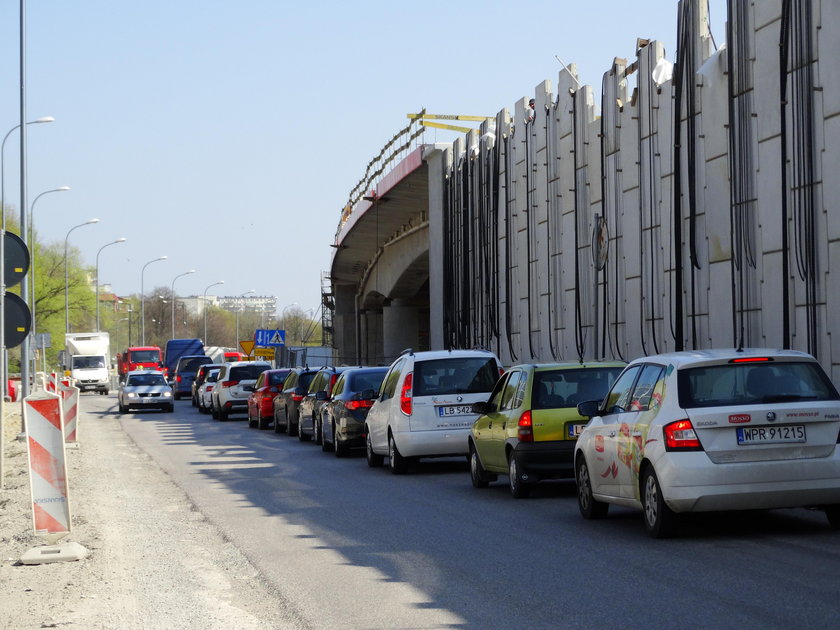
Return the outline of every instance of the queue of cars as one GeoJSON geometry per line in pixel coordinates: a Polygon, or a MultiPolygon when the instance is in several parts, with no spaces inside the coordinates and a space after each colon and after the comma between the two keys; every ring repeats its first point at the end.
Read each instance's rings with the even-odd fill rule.
{"type": "Polygon", "coordinates": [[[535,484],[544,479],[575,479],[579,509],[585,519],[605,518],[611,504],[641,510],[647,533],[656,538],[673,535],[682,513],[809,506],[824,510],[831,527],[840,528],[840,394],[814,357],[791,350],[731,349],[669,353],[623,362],[525,364],[503,370],[497,356],[484,350],[404,352],[388,367],[274,368],[265,362],[234,362],[198,371],[197,406],[222,421],[237,412],[247,412],[249,426],[297,436],[341,457],[362,448],[370,468],[387,464],[393,474],[406,474],[411,463],[425,457],[467,457],[472,485],[480,490],[504,475],[514,498],[527,498],[535,484]]]}

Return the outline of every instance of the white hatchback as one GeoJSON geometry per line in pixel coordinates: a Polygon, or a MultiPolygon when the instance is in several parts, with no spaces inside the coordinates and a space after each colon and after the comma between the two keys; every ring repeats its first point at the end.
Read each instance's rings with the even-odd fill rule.
{"type": "Polygon", "coordinates": [[[211,409],[212,402],[211,397],[212,391],[215,386],[218,379],[220,368],[216,367],[208,371],[203,382],[198,387],[196,397],[198,410],[202,413],[209,414],[211,409]]]}
{"type": "Polygon", "coordinates": [[[390,470],[396,474],[405,473],[409,460],[430,457],[465,456],[469,453],[468,439],[472,425],[478,415],[472,411],[472,403],[486,400],[502,371],[500,362],[493,352],[478,350],[425,351],[415,353],[408,350],[394,361],[384,379],[366,419],[366,441],[367,461],[370,467],[381,466],[388,455],[390,470]]]}
{"type": "Polygon", "coordinates": [[[228,419],[229,415],[238,411],[244,411],[247,415],[247,401],[260,374],[273,366],[267,361],[240,361],[225,363],[219,368],[217,380],[211,392],[211,414],[213,418],[224,421],[228,419]]]}
{"type": "Polygon", "coordinates": [[[808,506],[824,509],[833,528],[840,526],[840,395],[813,356],[792,350],[733,349],[670,353],[633,360],[621,374],[603,401],[591,401],[579,404],[581,414],[592,418],[578,438],[575,461],[578,500],[581,514],[588,519],[605,517],[610,503],[643,510],[646,529],[652,537],[666,537],[674,531],[679,513],[808,506]]]}

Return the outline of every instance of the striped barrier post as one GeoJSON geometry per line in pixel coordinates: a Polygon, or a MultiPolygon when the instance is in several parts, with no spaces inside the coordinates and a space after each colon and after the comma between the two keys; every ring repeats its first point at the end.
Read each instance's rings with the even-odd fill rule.
{"type": "Polygon", "coordinates": [[[55,393],[57,392],[57,386],[58,378],[57,373],[53,372],[49,374],[47,381],[46,388],[47,391],[55,393]]]}
{"type": "Polygon", "coordinates": [[[46,388],[47,377],[46,373],[42,372],[36,372],[34,378],[34,383],[33,390],[45,390],[46,388]]]}
{"type": "Polygon", "coordinates": [[[64,428],[65,444],[74,446],[78,446],[78,433],[79,429],[78,424],[79,415],[78,410],[80,390],[76,387],[72,386],[70,379],[63,378],[59,380],[59,390],[61,397],[62,414],[64,419],[64,428]]]}
{"type": "Polygon", "coordinates": [[[45,391],[35,393],[25,398],[23,408],[28,448],[34,529],[36,534],[43,536],[52,544],[70,532],[70,512],[61,403],[60,396],[45,391]]]}
{"type": "Polygon", "coordinates": [[[29,461],[34,533],[46,539],[49,544],[28,550],[20,558],[22,564],[39,564],[79,560],[87,556],[87,549],[76,542],[54,544],[71,532],[71,520],[64,437],[61,399],[59,395],[44,391],[37,391],[23,400],[23,418],[26,429],[29,461]]]}

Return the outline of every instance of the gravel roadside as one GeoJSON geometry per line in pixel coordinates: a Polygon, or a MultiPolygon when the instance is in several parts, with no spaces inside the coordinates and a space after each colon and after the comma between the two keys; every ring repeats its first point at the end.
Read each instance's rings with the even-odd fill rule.
{"type": "Polygon", "coordinates": [[[88,550],[88,557],[80,561],[25,566],[18,561],[23,552],[46,543],[33,533],[26,445],[15,439],[20,429],[20,405],[6,404],[5,436],[5,487],[0,490],[0,627],[17,630],[56,627],[140,629],[275,628],[306,628],[280,596],[263,582],[254,566],[196,510],[182,490],[121,430],[117,413],[81,415],[79,425],[80,447],[66,449],[73,531],[63,540],[80,543],[88,550]]]}

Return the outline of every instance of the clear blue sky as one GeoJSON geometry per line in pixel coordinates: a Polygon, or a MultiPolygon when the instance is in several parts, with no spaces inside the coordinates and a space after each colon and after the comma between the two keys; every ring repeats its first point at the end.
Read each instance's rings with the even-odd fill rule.
{"type": "MultiPolygon", "coordinates": [[[[169,259],[147,267],[144,287],[169,286],[177,275],[194,268],[199,272],[177,279],[178,295],[201,294],[213,281],[226,280],[210,294],[232,295],[251,290],[277,296],[278,309],[295,301],[306,309],[320,304],[320,273],[329,269],[332,242],[342,206],[370,160],[406,121],[405,115],[425,107],[429,113],[491,115],[529,94],[546,78],[555,86],[560,60],[576,63],[583,83],[599,86],[614,57],[634,58],[636,37],[661,40],[673,61],[677,0],[481,2],[477,1],[406,3],[389,1],[329,2],[288,2],[284,0],[143,0],[29,0],[27,8],[27,119],[53,115],[55,123],[28,126],[29,203],[41,192],[66,184],[73,190],[43,196],[35,206],[35,229],[44,240],[62,242],[69,228],[95,216],[100,223],[75,230],[70,237],[92,267],[99,247],[124,235],[128,242],[105,249],[100,256],[100,278],[122,296],[139,292],[143,264],[163,254],[169,259]]],[[[0,1],[0,137],[19,122],[18,53],[18,0],[0,1]]],[[[17,131],[5,145],[6,201],[20,208],[17,131]]],[[[712,29],[718,45],[724,43],[725,0],[711,0],[712,29]]],[[[451,132],[429,132],[426,142],[453,140],[451,132]]]]}

